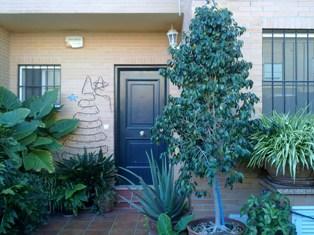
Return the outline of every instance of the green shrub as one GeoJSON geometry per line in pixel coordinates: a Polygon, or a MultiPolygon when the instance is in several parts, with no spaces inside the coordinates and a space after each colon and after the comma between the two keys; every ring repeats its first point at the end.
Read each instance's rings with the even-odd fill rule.
{"type": "Polygon", "coordinates": [[[246,235],[291,235],[296,234],[294,225],[290,222],[290,210],[291,212],[290,202],[288,198],[283,196],[279,193],[274,193],[268,192],[258,197],[252,195],[248,200],[248,201],[241,210],[241,215],[247,215],[248,218],[247,223],[246,235]]]}
{"type": "MultiPolygon", "coordinates": [[[[164,213],[168,215],[172,221],[177,221],[183,215],[187,212],[188,207],[187,200],[187,193],[179,191],[179,184],[174,178],[174,166],[167,160],[165,156],[162,157],[161,166],[159,166],[152,154],[147,156],[149,161],[150,171],[152,178],[152,186],[146,184],[142,177],[137,175],[128,169],[122,168],[121,169],[129,173],[133,176],[139,180],[139,183],[143,188],[140,193],[135,193],[138,198],[140,206],[136,204],[122,196],[119,196],[122,198],[141,213],[145,215],[154,221],[157,221],[160,215],[164,213]]],[[[123,176],[119,176],[132,184],[135,184],[123,176]]]]}
{"type": "Polygon", "coordinates": [[[251,159],[250,160],[248,166],[251,167],[257,167],[262,168],[268,165],[274,166],[277,170],[277,173],[285,174],[287,168],[293,179],[295,179],[298,167],[313,170],[314,166],[314,116],[310,114],[305,114],[303,111],[293,115],[273,113],[271,117],[263,116],[260,118],[261,128],[251,135],[251,141],[255,144],[251,159]]]}
{"type": "Polygon", "coordinates": [[[78,184],[67,183],[65,184],[57,187],[56,190],[56,199],[57,203],[60,203],[63,207],[63,212],[68,213],[73,213],[76,217],[78,214],[78,210],[84,207],[84,202],[88,201],[87,200],[86,191],[86,185],[80,183],[78,184]]]}
{"type": "Polygon", "coordinates": [[[47,213],[47,199],[42,184],[41,178],[34,174],[22,172],[17,169],[11,161],[7,160],[0,164],[0,218],[1,222],[0,227],[0,234],[30,234],[41,224],[45,221],[47,213]]]}
{"type": "Polygon", "coordinates": [[[116,169],[113,157],[113,155],[105,156],[101,150],[97,153],[93,152],[89,152],[85,149],[83,154],[79,154],[68,159],[63,159],[55,163],[57,168],[56,172],[60,185],[63,182],[70,182],[74,184],[82,183],[87,186],[86,190],[89,202],[94,205],[99,209],[100,205],[98,205],[99,199],[104,198],[104,194],[108,195],[112,195],[112,198],[114,198],[113,188],[115,184],[116,173],[116,169]],[[107,192],[111,192],[110,194],[107,192]]]}

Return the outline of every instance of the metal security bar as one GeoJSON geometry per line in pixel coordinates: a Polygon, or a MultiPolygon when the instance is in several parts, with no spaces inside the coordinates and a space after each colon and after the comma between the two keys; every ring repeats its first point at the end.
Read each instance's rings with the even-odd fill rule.
{"type": "Polygon", "coordinates": [[[277,30],[272,29],[268,30],[263,30],[263,114],[269,114],[274,111],[286,113],[296,113],[300,108],[305,108],[310,112],[314,112],[314,30],[277,30]]]}
{"type": "Polygon", "coordinates": [[[33,96],[38,96],[42,95],[47,91],[52,90],[57,88],[59,91],[59,96],[57,104],[60,104],[60,100],[61,78],[61,65],[18,65],[18,88],[19,100],[23,101],[33,96]]]}

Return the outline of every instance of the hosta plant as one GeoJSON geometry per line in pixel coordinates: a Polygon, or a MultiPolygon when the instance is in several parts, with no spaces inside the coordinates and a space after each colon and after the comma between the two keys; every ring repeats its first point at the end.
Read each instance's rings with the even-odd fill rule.
{"type": "Polygon", "coordinates": [[[248,164],[249,167],[256,167],[263,168],[268,166],[272,166],[276,168],[277,174],[289,174],[294,180],[298,174],[297,169],[299,168],[307,169],[313,171],[314,167],[314,116],[303,111],[302,111],[292,115],[286,114],[279,114],[274,112],[272,116],[262,116],[260,120],[261,124],[261,128],[256,131],[251,135],[251,139],[254,144],[254,150],[251,158],[248,164]]]}
{"type": "MultiPolygon", "coordinates": [[[[157,221],[160,215],[164,213],[168,215],[173,222],[177,221],[183,214],[187,213],[188,207],[187,198],[187,194],[184,192],[180,193],[178,181],[174,180],[174,167],[163,155],[161,162],[161,166],[159,166],[157,162],[154,158],[152,152],[151,155],[147,154],[149,162],[150,170],[152,178],[152,185],[146,184],[142,177],[139,176],[127,169],[121,168],[125,171],[139,180],[139,184],[142,186],[142,190],[136,194],[140,205],[136,204],[122,196],[121,197],[141,213],[145,215],[154,221],[157,221]]],[[[128,179],[123,176],[119,176],[132,184],[128,179]]]]}
{"type": "Polygon", "coordinates": [[[78,120],[72,119],[57,119],[57,110],[55,104],[57,100],[58,94],[57,90],[48,91],[43,96],[33,97],[21,103],[17,96],[4,87],[0,87],[0,145],[1,159],[12,159],[18,166],[22,166],[26,170],[34,170],[38,171],[44,169],[50,172],[54,171],[54,167],[52,157],[52,153],[58,151],[62,146],[58,140],[72,132],[78,124],[78,120]]]}
{"type": "Polygon", "coordinates": [[[267,192],[262,195],[258,196],[252,195],[248,200],[241,210],[241,215],[246,215],[248,219],[247,220],[247,226],[245,234],[250,235],[292,235],[296,234],[294,226],[290,220],[291,211],[290,202],[288,198],[278,193],[267,192]]]}

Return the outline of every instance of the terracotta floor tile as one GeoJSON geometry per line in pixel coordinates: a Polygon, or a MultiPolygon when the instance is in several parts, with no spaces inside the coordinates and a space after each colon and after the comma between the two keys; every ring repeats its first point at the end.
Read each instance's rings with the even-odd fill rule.
{"type": "Polygon", "coordinates": [[[73,219],[74,220],[72,220],[67,224],[66,225],[64,228],[67,229],[86,229],[90,223],[90,222],[91,221],[87,220],[82,221],[73,219]]]}
{"type": "Polygon", "coordinates": [[[113,221],[104,221],[98,220],[93,222],[89,225],[88,229],[110,229],[112,227],[113,223],[113,221]]]}
{"type": "Polygon", "coordinates": [[[34,235],[57,235],[60,230],[40,230],[36,232],[35,231],[34,235]]]}
{"type": "Polygon", "coordinates": [[[134,235],[134,231],[136,230],[133,229],[112,229],[110,233],[110,235],[134,235]]]}
{"type": "Polygon", "coordinates": [[[86,230],[86,231],[85,235],[105,235],[109,234],[110,229],[106,229],[108,230],[86,230]]]}
{"type": "Polygon", "coordinates": [[[135,231],[135,235],[147,235],[148,234],[148,230],[144,229],[138,229],[135,231]]]}
{"type": "Polygon", "coordinates": [[[86,230],[72,229],[63,229],[65,230],[61,231],[60,235],[83,235],[85,231],[86,230]]]}

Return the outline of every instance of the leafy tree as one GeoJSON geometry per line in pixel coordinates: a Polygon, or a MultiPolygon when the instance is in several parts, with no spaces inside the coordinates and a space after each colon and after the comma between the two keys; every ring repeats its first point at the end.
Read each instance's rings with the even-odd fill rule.
{"type": "Polygon", "coordinates": [[[161,74],[179,88],[181,93],[179,97],[170,97],[163,113],[158,119],[153,129],[153,137],[156,142],[165,142],[168,146],[168,152],[172,157],[174,163],[181,165],[181,184],[185,190],[191,192],[195,189],[196,183],[192,176],[208,179],[208,184],[212,186],[215,203],[215,226],[217,230],[226,229],[223,211],[218,174],[222,173],[226,175],[226,185],[231,187],[236,182],[241,182],[244,175],[235,168],[239,159],[249,154],[248,143],[246,136],[249,129],[248,124],[254,109],[254,104],[259,100],[250,90],[254,83],[248,79],[251,63],[244,61],[241,49],[243,42],[237,38],[243,34],[245,29],[237,24],[228,10],[218,8],[215,3],[211,7],[207,6],[197,8],[189,28],[189,34],[185,36],[180,45],[176,48],[170,49],[172,59],[168,62],[168,66],[162,70],[161,74]]]}

